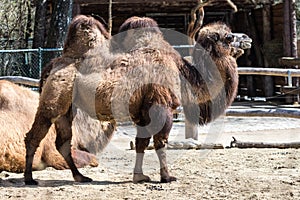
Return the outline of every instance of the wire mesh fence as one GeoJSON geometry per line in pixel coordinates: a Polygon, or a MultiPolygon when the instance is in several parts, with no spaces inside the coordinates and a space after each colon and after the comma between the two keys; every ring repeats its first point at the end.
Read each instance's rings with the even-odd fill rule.
{"type": "MultiPolygon", "coordinates": [[[[38,49],[28,49],[6,50],[0,50],[0,76],[20,76],[38,79],[40,78],[41,71],[46,64],[52,59],[61,55],[63,48],[40,48],[38,49]]],[[[178,45],[173,47],[185,55],[188,49],[192,47],[191,45],[178,45]]]]}
{"type": "Polygon", "coordinates": [[[20,76],[34,78],[40,78],[41,71],[44,66],[53,58],[61,55],[62,48],[58,48],[48,49],[38,48],[40,49],[29,49],[7,50],[0,50],[0,76],[20,76]]]}

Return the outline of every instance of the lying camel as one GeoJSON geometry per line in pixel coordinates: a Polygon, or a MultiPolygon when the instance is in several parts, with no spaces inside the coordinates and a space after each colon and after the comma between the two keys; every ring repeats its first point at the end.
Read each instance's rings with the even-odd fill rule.
{"type": "MultiPolygon", "coordinates": [[[[39,94],[27,88],[19,86],[8,81],[0,80],[0,134],[1,138],[0,143],[1,148],[0,153],[0,171],[18,172],[24,172],[25,166],[25,154],[26,152],[24,140],[26,131],[28,131],[33,123],[39,100],[39,94]]],[[[47,167],[53,167],[56,169],[65,169],[69,168],[66,162],[56,149],[55,144],[56,133],[54,128],[52,125],[46,137],[41,142],[34,156],[33,169],[36,170],[41,170],[47,167]]],[[[73,142],[72,156],[77,167],[82,167],[89,165],[94,167],[98,165],[96,156],[85,151],[80,150],[79,146],[85,146],[80,138],[82,134],[79,134],[75,129],[74,133],[73,142]]]]}

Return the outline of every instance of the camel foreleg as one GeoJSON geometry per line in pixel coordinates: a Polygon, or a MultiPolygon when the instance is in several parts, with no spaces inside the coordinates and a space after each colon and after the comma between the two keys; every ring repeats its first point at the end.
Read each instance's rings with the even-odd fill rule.
{"type": "Polygon", "coordinates": [[[52,124],[51,119],[38,115],[36,115],[36,117],[31,129],[26,135],[25,139],[26,151],[26,160],[24,176],[25,176],[25,184],[28,185],[38,185],[37,181],[33,180],[32,175],[32,167],[34,155],[41,141],[46,135],[47,134],[49,129],[52,124]]]}
{"type": "Polygon", "coordinates": [[[75,71],[73,68],[73,64],[58,71],[51,76],[49,76],[46,83],[43,88],[43,91],[41,95],[38,109],[32,126],[30,130],[26,135],[25,140],[26,152],[25,177],[25,184],[32,185],[38,184],[32,177],[32,167],[33,159],[35,152],[41,141],[46,135],[51,125],[61,116],[65,115],[71,107],[72,100],[73,84],[75,75],[75,71]]]}
{"type": "Polygon", "coordinates": [[[62,116],[55,122],[55,126],[57,134],[57,137],[55,142],[56,146],[56,147],[62,156],[63,156],[71,170],[74,180],[78,182],[90,182],[93,180],[89,178],[82,175],[78,170],[71,155],[71,150],[72,130],[72,118],[73,120],[72,114],[71,107],[68,112],[63,116],[62,116]]]}

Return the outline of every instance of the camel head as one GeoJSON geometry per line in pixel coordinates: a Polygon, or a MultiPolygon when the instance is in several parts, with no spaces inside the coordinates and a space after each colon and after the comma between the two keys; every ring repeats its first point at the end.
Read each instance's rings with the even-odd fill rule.
{"type": "Polygon", "coordinates": [[[72,57],[82,56],[82,54],[86,53],[88,50],[93,48],[98,44],[110,38],[109,34],[104,27],[99,21],[94,18],[90,16],[80,15],[78,15],[73,19],[69,26],[67,37],[65,43],[63,52],[64,54],[68,54],[72,57]]]}
{"type": "Polygon", "coordinates": [[[231,49],[230,44],[234,41],[234,37],[229,27],[222,23],[219,22],[215,23],[209,24],[203,27],[200,31],[197,39],[197,43],[201,45],[205,50],[209,52],[210,56],[214,58],[218,58],[223,56],[230,55],[231,49]]]}
{"type": "Polygon", "coordinates": [[[245,34],[239,33],[232,33],[230,28],[225,24],[221,22],[215,22],[217,23],[212,23],[205,26],[200,30],[197,40],[197,43],[203,47],[209,53],[212,58],[220,58],[224,56],[231,56],[235,58],[239,57],[244,53],[243,49],[251,48],[251,44],[252,40],[250,37],[245,34]]]}

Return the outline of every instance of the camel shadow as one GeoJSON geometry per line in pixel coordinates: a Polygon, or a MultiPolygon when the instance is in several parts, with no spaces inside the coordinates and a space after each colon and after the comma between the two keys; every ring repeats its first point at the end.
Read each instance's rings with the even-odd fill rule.
{"type": "MultiPolygon", "coordinates": [[[[72,180],[44,180],[36,179],[37,182],[38,180],[38,185],[25,185],[24,180],[24,178],[10,178],[3,180],[4,179],[0,179],[0,186],[3,187],[27,187],[31,188],[42,187],[57,187],[71,185],[97,185],[112,185],[129,184],[133,184],[131,180],[119,181],[106,181],[108,180],[101,181],[93,180],[95,181],[84,183],[76,182],[72,180]]],[[[161,182],[157,181],[149,181],[151,182],[146,182],[149,183],[154,184],[158,184],[161,182]]]]}

